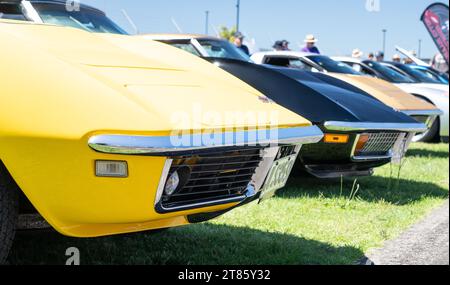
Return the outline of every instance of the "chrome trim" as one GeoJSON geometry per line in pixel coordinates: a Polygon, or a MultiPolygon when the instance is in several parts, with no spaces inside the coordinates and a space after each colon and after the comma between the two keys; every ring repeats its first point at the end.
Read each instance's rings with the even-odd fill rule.
{"type": "Polygon", "coordinates": [[[279,147],[270,147],[272,148],[267,148],[262,150],[262,160],[256,169],[255,173],[252,178],[250,184],[254,186],[256,192],[259,192],[262,188],[264,184],[265,180],[271,169],[278,153],[280,149],[279,147]]]}
{"type": "MultiPolygon", "coordinates": [[[[249,190],[247,190],[248,193],[252,193],[254,195],[244,195],[236,197],[224,199],[208,201],[209,202],[195,203],[176,207],[166,208],[161,205],[161,208],[165,211],[170,212],[181,211],[186,209],[201,208],[207,207],[210,206],[227,204],[232,203],[237,203],[241,202],[247,198],[253,197],[257,193],[255,192],[249,192],[249,190]]],[[[250,185],[247,189],[251,188],[251,186],[250,185]]]]}
{"type": "Polygon", "coordinates": [[[346,122],[330,121],[324,123],[324,127],[329,130],[336,131],[359,131],[382,130],[388,131],[409,132],[423,132],[428,129],[426,125],[421,123],[383,123],[361,122],[346,122]]]}
{"type": "Polygon", "coordinates": [[[252,185],[249,185],[247,189],[247,194],[242,196],[224,199],[208,201],[208,202],[188,204],[186,205],[175,207],[166,208],[161,204],[161,200],[166,182],[172,165],[173,161],[172,159],[166,159],[165,163],[157,190],[155,201],[155,207],[160,206],[164,211],[169,212],[180,211],[180,210],[196,208],[206,207],[210,205],[225,204],[229,203],[240,202],[245,199],[252,196],[248,196],[251,192],[251,195],[255,195],[257,194],[252,185]]]}
{"type": "MultiPolygon", "coordinates": [[[[414,118],[414,116],[428,116],[428,117],[425,123],[428,129],[430,129],[431,128],[438,117],[443,115],[445,113],[439,109],[436,110],[419,110],[403,111],[403,113],[414,118]]],[[[423,132],[416,132],[418,133],[422,133],[417,136],[423,135],[423,132]]]]}
{"type": "Polygon", "coordinates": [[[166,208],[161,205],[160,205],[163,210],[168,212],[172,212],[185,210],[190,209],[203,208],[216,205],[221,205],[233,203],[237,203],[241,202],[246,199],[249,198],[256,196],[258,193],[253,189],[255,188],[251,185],[250,184],[247,188],[247,194],[236,197],[216,200],[209,201],[207,202],[195,203],[176,207],[166,208]]]}
{"type": "Polygon", "coordinates": [[[353,155],[352,160],[356,162],[359,161],[372,161],[381,160],[392,159],[392,150],[391,152],[390,150],[389,155],[381,156],[354,156],[353,155]]]}
{"type": "Polygon", "coordinates": [[[35,23],[39,23],[42,24],[44,23],[38,12],[35,9],[30,1],[23,0],[21,3],[21,5],[25,12],[25,16],[35,23]]]}
{"type": "Polygon", "coordinates": [[[361,161],[374,161],[378,160],[391,159],[393,154],[391,149],[386,155],[382,156],[383,155],[377,156],[355,156],[356,148],[359,141],[361,135],[359,133],[356,137],[356,139],[352,148],[351,155],[351,160],[356,162],[361,161]]]}
{"type": "Polygon", "coordinates": [[[429,129],[432,127],[436,120],[437,120],[438,116],[429,116],[425,124],[426,124],[429,129]]]}
{"type": "Polygon", "coordinates": [[[132,155],[140,154],[143,155],[160,155],[166,153],[180,152],[200,150],[215,148],[239,146],[269,146],[289,144],[306,144],[319,142],[323,137],[323,132],[316,126],[302,127],[255,131],[231,132],[215,133],[223,138],[220,143],[215,142],[210,144],[204,144],[204,138],[212,134],[201,134],[174,136],[141,136],[119,135],[97,135],[90,138],[87,144],[94,150],[102,153],[132,155]],[[197,144],[188,146],[174,146],[172,142],[181,141],[197,142],[197,144]],[[277,135],[277,139],[268,139],[275,131],[277,135]]]}
{"type": "Polygon", "coordinates": [[[412,142],[415,135],[414,133],[409,133],[399,137],[393,148],[394,154],[393,152],[392,162],[397,163],[401,162],[401,161],[406,154],[408,150],[410,145],[412,142]],[[401,151],[403,153],[398,153],[401,151]]]}
{"type": "Polygon", "coordinates": [[[160,181],[157,190],[155,202],[155,206],[160,202],[169,173],[170,169],[172,165],[173,160],[171,159],[166,159],[163,169],[160,179],[160,181]]]}
{"type": "Polygon", "coordinates": [[[420,116],[440,116],[444,114],[444,112],[443,111],[439,109],[434,109],[436,110],[409,110],[403,111],[401,112],[409,116],[415,116],[413,115],[420,116]]]}
{"type": "Polygon", "coordinates": [[[402,156],[404,156],[406,153],[410,145],[415,134],[416,133],[400,133],[400,134],[391,150],[385,155],[373,156],[355,156],[356,148],[358,142],[361,135],[359,133],[356,137],[356,139],[352,149],[351,155],[351,159],[356,162],[359,161],[371,161],[389,159],[393,159],[394,157],[394,150],[400,146],[401,144],[405,144],[403,146],[403,152],[402,156]]]}
{"type": "Polygon", "coordinates": [[[199,52],[202,57],[209,57],[209,55],[207,51],[205,49],[200,43],[197,39],[193,38],[190,41],[191,45],[193,45],[195,49],[199,52]]]}
{"type": "MultiPolygon", "coordinates": [[[[173,160],[169,159],[166,161],[162,175],[159,184],[155,201],[155,207],[161,207],[162,211],[169,212],[179,211],[187,209],[192,209],[224,204],[235,203],[239,203],[249,198],[254,197],[259,194],[264,186],[267,177],[273,165],[280,148],[281,147],[271,147],[262,150],[263,159],[258,166],[252,178],[247,187],[245,196],[243,195],[231,198],[221,199],[208,201],[206,202],[189,204],[181,206],[167,208],[162,205],[161,200],[165,185],[173,160]]],[[[296,154],[298,157],[301,147],[299,144],[296,148],[296,154]]]]}

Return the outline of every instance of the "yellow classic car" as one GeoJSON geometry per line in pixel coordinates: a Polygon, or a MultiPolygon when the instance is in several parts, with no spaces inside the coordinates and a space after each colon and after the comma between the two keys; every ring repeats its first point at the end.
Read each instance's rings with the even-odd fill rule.
{"type": "Polygon", "coordinates": [[[318,142],[323,136],[322,131],[307,120],[277,105],[255,89],[220,69],[194,56],[167,45],[125,35],[91,33],[80,29],[28,22],[0,19],[0,76],[1,80],[0,145],[0,262],[4,262],[9,250],[20,210],[29,204],[58,232],[72,237],[92,237],[173,227],[209,220],[247,202],[271,197],[277,189],[284,186],[302,144],[318,142]]]}

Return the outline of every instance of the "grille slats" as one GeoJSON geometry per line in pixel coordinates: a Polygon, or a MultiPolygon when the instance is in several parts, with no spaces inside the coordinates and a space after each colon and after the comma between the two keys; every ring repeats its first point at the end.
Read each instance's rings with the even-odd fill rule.
{"type": "MultiPolygon", "coordinates": [[[[230,162],[226,163],[206,163],[198,166],[194,166],[187,164],[182,165],[178,165],[178,167],[184,167],[182,166],[193,167],[209,167],[229,165],[235,165],[242,164],[242,162],[230,162]]],[[[244,163],[258,163],[261,161],[259,160],[252,160],[244,163]]]]}
{"type": "Polygon", "coordinates": [[[355,156],[381,156],[388,155],[393,148],[398,139],[401,134],[399,133],[388,133],[372,133],[368,134],[369,138],[362,149],[356,151],[355,156]]]}
{"type": "Polygon", "coordinates": [[[257,165],[253,166],[237,168],[224,168],[217,170],[206,170],[192,171],[192,174],[212,173],[220,173],[231,172],[235,172],[243,170],[250,170],[256,168],[257,165]]]}
{"type": "MultiPolygon", "coordinates": [[[[181,202],[175,200],[177,199],[173,199],[175,201],[168,201],[164,203],[164,207],[167,208],[172,208],[181,206],[190,205],[197,203],[207,202],[208,201],[212,199],[210,198],[201,197],[197,199],[179,199],[177,200],[181,200],[181,202]]],[[[218,200],[232,198],[240,196],[241,195],[237,195],[231,196],[229,194],[225,194],[223,195],[215,195],[213,200],[216,201],[218,200]]]]}
{"type": "Polygon", "coordinates": [[[235,159],[241,159],[247,157],[257,157],[260,155],[250,154],[246,154],[248,155],[244,155],[222,156],[217,156],[203,157],[201,158],[205,160],[210,159],[228,159],[226,160],[235,159]]]}
{"type": "MultiPolygon", "coordinates": [[[[228,179],[244,177],[251,176],[253,175],[249,173],[249,174],[230,175],[228,176],[220,176],[221,179],[228,179]]],[[[215,179],[217,178],[213,178],[207,177],[205,178],[194,178],[190,179],[190,182],[199,181],[210,180],[215,179]]]]}
{"type": "MultiPolygon", "coordinates": [[[[227,192],[229,193],[233,191],[233,190],[242,189],[242,187],[235,187],[237,188],[232,188],[224,190],[216,190],[206,191],[202,191],[202,195],[203,194],[220,193],[227,192]]],[[[192,196],[192,193],[181,193],[179,194],[175,194],[171,196],[174,197],[191,196],[192,196]]]]}
{"type": "Polygon", "coordinates": [[[229,182],[230,181],[226,182],[216,183],[202,184],[188,185],[183,188],[207,187],[214,186],[228,185],[231,184],[237,184],[248,183],[248,182],[247,178],[246,180],[235,181],[229,182]]]}
{"type": "Polygon", "coordinates": [[[189,179],[181,189],[171,196],[167,196],[163,194],[162,201],[163,207],[170,208],[184,206],[191,204],[230,198],[236,198],[242,196],[245,192],[257,168],[262,160],[262,148],[245,148],[205,153],[190,156],[174,157],[170,173],[174,172],[178,169],[187,167],[191,170],[189,179]]]}

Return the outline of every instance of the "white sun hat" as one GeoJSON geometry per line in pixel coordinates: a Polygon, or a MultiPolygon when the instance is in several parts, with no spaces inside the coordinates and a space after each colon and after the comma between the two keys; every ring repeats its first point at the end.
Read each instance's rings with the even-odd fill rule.
{"type": "Polygon", "coordinates": [[[355,58],[361,58],[364,54],[361,50],[357,49],[354,49],[352,53],[352,57],[355,58]]]}
{"type": "Polygon", "coordinates": [[[306,43],[316,43],[318,42],[318,38],[317,40],[314,35],[310,34],[312,35],[307,35],[304,41],[306,43]]]}

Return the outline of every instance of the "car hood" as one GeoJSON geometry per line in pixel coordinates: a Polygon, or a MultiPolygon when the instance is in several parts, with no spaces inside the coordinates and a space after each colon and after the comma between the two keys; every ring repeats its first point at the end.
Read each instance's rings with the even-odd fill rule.
{"type": "Polygon", "coordinates": [[[19,59],[3,59],[16,67],[2,78],[16,80],[19,76],[32,79],[28,88],[40,89],[40,103],[41,111],[46,113],[66,109],[66,113],[58,111],[67,125],[75,125],[70,115],[85,118],[79,121],[89,122],[89,128],[135,131],[165,131],[177,129],[200,129],[250,127],[255,125],[246,118],[234,114],[262,113],[274,116],[261,116],[258,126],[310,126],[311,122],[276,104],[265,101],[265,96],[255,89],[220,69],[190,54],[164,44],[124,35],[95,34],[72,28],[7,21],[0,21],[0,38],[3,53],[22,55],[19,59]],[[176,123],[174,118],[186,118],[176,123]]]}
{"type": "Polygon", "coordinates": [[[412,94],[421,95],[426,97],[431,96],[445,96],[446,92],[448,92],[448,86],[446,85],[441,85],[437,84],[415,83],[402,83],[400,84],[396,84],[396,86],[404,91],[409,93],[412,94]]]}
{"type": "Polygon", "coordinates": [[[448,92],[449,88],[450,87],[446,84],[442,84],[424,83],[417,83],[413,85],[417,85],[419,88],[423,88],[439,90],[444,92],[448,92]]]}
{"type": "Polygon", "coordinates": [[[329,75],[346,82],[366,92],[392,108],[401,111],[424,110],[437,110],[437,108],[431,104],[415,97],[394,85],[381,79],[366,76],[331,73],[326,73],[329,75]]]}
{"type": "Polygon", "coordinates": [[[360,90],[354,88],[354,91],[330,84],[314,76],[314,74],[309,72],[294,69],[270,67],[263,66],[251,63],[227,59],[212,58],[208,60],[253,86],[279,104],[316,123],[323,123],[327,121],[360,122],[401,123],[417,123],[408,116],[389,107],[360,90]]]}

